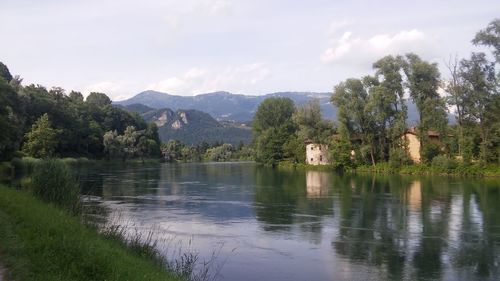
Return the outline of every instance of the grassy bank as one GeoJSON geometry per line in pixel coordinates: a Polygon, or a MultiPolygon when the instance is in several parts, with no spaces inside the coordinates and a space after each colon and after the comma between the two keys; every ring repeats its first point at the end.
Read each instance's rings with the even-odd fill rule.
{"type": "Polygon", "coordinates": [[[487,165],[473,164],[466,165],[458,163],[444,163],[437,165],[426,165],[422,164],[404,165],[400,167],[391,167],[388,162],[378,163],[374,166],[370,165],[362,165],[355,167],[338,168],[332,165],[320,165],[316,166],[299,163],[295,163],[284,161],[279,163],[278,168],[289,169],[311,170],[318,171],[339,171],[359,173],[401,174],[404,175],[438,175],[461,176],[488,177],[500,177],[500,165],[491,164],[487,165]]]}
{"type": "Polygon", "coordinates": [[[393,168],[387,163],[378,163],[374,166],[368,165],[355,167],[355,172],[366,173],[400,174],[411,175],[438,175],[461,176],[490,177],[500,177],[500,166],[492,164],[483,166],[478,164],[452,166],[448,167],[419,164],[411,165],[405,165],[398,168],[393,168]]]}
{"type": "Polygon", "coordinates": [[[95,230],[81,224],[77,217],[72,216],[65,211],[37,199],[25,192],[13,190],[0,185],[0,248],[1,258],[9,272],[9,280],[174,280],[178,280],[160,264],[153,260],[142,257],[130,250],[123,247],[123,243],[105,238],[95,230]]]}

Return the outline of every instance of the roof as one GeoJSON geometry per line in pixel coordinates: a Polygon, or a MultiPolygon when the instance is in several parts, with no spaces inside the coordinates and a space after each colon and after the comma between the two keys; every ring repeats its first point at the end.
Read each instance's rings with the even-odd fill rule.
{"type": "MultiPolygon", "coordinates": [[[[405,130],[404,134],[410,134],[417,135],[418,133],[417,129],[416,127],[412,127],[405,130]]],[[[434,131],[430,130],[429,129],[426,133],[428,137],[438,137],[440,136],[439,132],[434,131]]]]}

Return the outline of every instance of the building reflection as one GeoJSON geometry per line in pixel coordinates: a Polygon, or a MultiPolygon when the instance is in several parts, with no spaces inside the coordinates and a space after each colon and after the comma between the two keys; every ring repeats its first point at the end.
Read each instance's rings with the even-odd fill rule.
{"type": "Polygon", "coordinates": [[[328,196],[329,185],[331,184],[331,173],[318,171],[306,171],[306,184],[307,198],[319,198],[328,196]]]}
{"type": "Polygon", "coordinates": [[[422,188],[421,181],[415,180],[410,184],[407,201],[408,200],[409,211],[416,211],[420,210],[422,201],[422,188]]]}

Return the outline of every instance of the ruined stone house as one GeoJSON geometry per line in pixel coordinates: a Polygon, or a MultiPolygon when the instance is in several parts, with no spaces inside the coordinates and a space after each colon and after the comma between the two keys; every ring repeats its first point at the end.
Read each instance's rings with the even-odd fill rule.
{"type": "Polygon", "coordinates": [[[306,146],[306,164],[313,165],[325,165],[329,164],[328,154],[329,155],[328,149],[328,145],[320,144],[312,142],[314,141],[309,140],[305,142],[306,146]]]}

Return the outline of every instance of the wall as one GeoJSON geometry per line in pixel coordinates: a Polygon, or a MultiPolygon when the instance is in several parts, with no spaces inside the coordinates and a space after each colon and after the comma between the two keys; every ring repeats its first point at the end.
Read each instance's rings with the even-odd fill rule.
{"type": "Polygon", "coordinates": [[[327,145],[323,145],[312,143],[306,145],[306,163],[310,165],[325,165],[329,164],[328,154],[329,154],[327,145]]]}
{"type": "Polygon", "coordinates": [[[404,136],[406,141],[407,141],[408,146],[408,150],[410,158],[416,163],[420,163],[421,159],[420,150],[420,142],[417,136],[413,134],[407,132],[404,136]]]}

